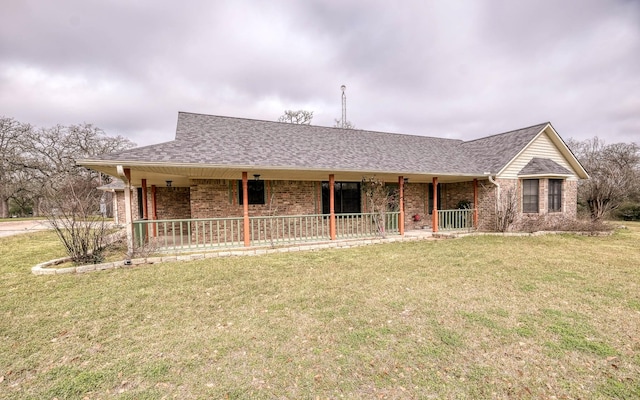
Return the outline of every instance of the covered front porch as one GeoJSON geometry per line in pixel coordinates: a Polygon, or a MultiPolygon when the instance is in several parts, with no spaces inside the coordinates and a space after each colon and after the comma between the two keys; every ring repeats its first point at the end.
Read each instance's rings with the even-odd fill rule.
{"type": "Polygon", "coordinates": [[[397,195],[396,207],[386,210],[372,209],[360,186],[365,177],[375,175],[367,172],[339,172],[327,174],[317,171],[225,170],[184,168],[176,167],[159,169],[153,166],[139,166],[134,169],[118,166],[118,174],[126,184],[121,203],[130,253],[147,245],[161,251],[189,251],[193,250],[238,247],[272,246],[362,238],[374,238],[392,236],[404,236],[406,230],[420,230],[430,232],[479,229],[480,182],[478,177],[376,174],[376,178],[397,195]]]}
{"type": "MultiPolygon", "coordinates": [[[[335,214],[335,231],[332,236],[331,216],[320,214],[277,216],[250,216],[247,231],[244,217],[153,220],[138,220],[133,222],[134,240],[134,248],[142,248],[149,245],[161,251],[190,251],[208,249],[265,246],[273,247],[286,245],[350,239],[383,238],[394,236],[404,236],[405,230],[400,228],[400,212],[388,212],[383,215],[376,213],[335,214]]],[[[454,210],[437,210],[438,223],[435,229],[424,229],[425,232],[452,231],[470,231],[474,229],[474,209],[458,209],[454,210]]]]}

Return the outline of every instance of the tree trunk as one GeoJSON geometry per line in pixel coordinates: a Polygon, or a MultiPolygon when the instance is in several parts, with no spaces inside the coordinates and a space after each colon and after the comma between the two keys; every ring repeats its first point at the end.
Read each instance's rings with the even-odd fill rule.
{"type": "Polygon", "coordinates": [[[9,216],[9,208],[8,199],[3,197],[1,198],[0,199],[0,218],[8,218],[9,216]]]}
{"type": "Polygon", "coordinates": [[[37,196],[34,200],[33,198],[32,216],[35,217],[40,217],[40,200],[37,196]]]}

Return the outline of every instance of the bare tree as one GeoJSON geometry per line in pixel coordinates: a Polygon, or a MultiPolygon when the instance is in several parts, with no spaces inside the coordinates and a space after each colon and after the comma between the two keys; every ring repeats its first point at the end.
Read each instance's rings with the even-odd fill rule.
{"type": "Polygon", "coordinates": [[[108,136],[100,129],[89,124],[66,126],[57,126],[30,131],[29,138],[25,143],[25,148],[28,153],[28,161],[24,166],[31,171],[31,184],[36,187],[33,191],[34,213],[37,214],[40,210],[40,202],[53,191],[58,190],[60,182],[66,182],[70,179],[76,182],[83,180],[91,182],[95,187],[108,182],[110,178],[97,172],[76,165],[74,160],[126,149],[135,146],[133,142],[121,136],[112,137],[108,136]]]}
{"type": "Polygon", "coordinates": [[[600,220],[625,202],[630,199],[637,198],[640,192],[640,147],[634,143],[621,143],[607,144],[597,137],[583,141],[568,141],[569,146],[590,175],[590,179],[579,182],[578,193],[578,201],[588,209],[592,220],[600,220]]]}
{"type": "Polygon", "coordinates": [[[45,215],[64,246],[67,253],[75,263],[81,264],[90,263],[97,263],[103,260],[102,256],[105,245],[106,227],[105,220],[96,212],[99,208],[99,196],[94,184],[89,181],[71,176],[61,182],[57,190],[48,188],[49,192],[44,201],[45,215]]]}
{"type": "Polygon", "coordinates": [[[361,190],[365,197],[368,206],[369,212],[374,213],[374,221],[378,235],[382,237],[386,237],[387,217],[387,212],[397,210],[399,203],[399,194],[397,190],[385,185],[385,182],[374,177],[364,177],[362,180],[361,190]]]}
{"type": "Polygon", "coordinates": [[[496,218],[496,228],[498,232],[506,232],[510,230],[516,220],[518,213],[518,197],[516,189],[512,187],[508,187],[502,194],[497,203],[496,218]]]}
{"type": "Polygon", "coordinates": [[[346,121],[343,123],[341,119],[334,119],[334,126],[332,126],[336,128],[349,129],[356,129],[355,125],[350,121],[346,121]]]}
{"type": "Polygon", "coordinates": [[[278,118],[278,122],[290,123],[297,124],[303,124],[310,125],[311,121],[313,118],[313,111],[299,110],[296,111],[292,110],[285,110],[283,115],[278,118]]]}
{"type": "Polygon", "coordinates": [[[20,123],[11,118],[4,117],[0,117],[0,218],[7,218],[9,215],[9,201],[13,196],[22,191],[20,176],[20,172],[23,168],[25,162],[24,147],[24,142],[25,133],[32,129],[29,125],[20,123]]]}
{"type": "Polygon", "coordinates": [[[101,192],[96,190],[97,186],[108,182],[108,178],[97,172],[76,165],[75,160],[129,148],[136,145],[122,136],[110,137],[100,129],[89,124],[85,124],[36,129],[29,125],[20,123],[10,118],[2,117],[0,123],[0,217],[8,217],[9,202],[23,210],[32,207],[35,216],[41,210],[57,233],[70,256],[77,262],[95,262],[100,260],[104,241],[105,227],[103,218],[99,215],[101,192]]]}

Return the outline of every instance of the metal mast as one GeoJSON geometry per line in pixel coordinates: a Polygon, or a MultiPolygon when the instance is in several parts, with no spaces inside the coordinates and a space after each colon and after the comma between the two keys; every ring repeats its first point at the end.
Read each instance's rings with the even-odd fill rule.
{"type": "Polygon", "coordinates": [[[345,128],[346,118],[346,93],[345,95],[346,86],[342,84],[341,88],[342,92],[342,111],[341,128],[345,128]]]}

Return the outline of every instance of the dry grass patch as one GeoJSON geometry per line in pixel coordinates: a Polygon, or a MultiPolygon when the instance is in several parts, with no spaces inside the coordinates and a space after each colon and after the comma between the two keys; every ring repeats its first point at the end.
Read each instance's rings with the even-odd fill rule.
{"type": "Polygon", "coordinates": [[[5,345],[0,347],[0,393],[9,398],[202,398],[527,398],[552,397],[585,398],[640,397],[640,309],[640,224],[608,237],[561,235],[537,237],[470,237],[458,240],[388,244],[349,249],[194,261],[70,276],[31,276],[29,268],[41,260],[57,257],[59,250],[45,233],[0,241],[2,282],[0,289],[0,337],[5,345]],[[33,257],[27,248],[40,253],[33,257]]]}

